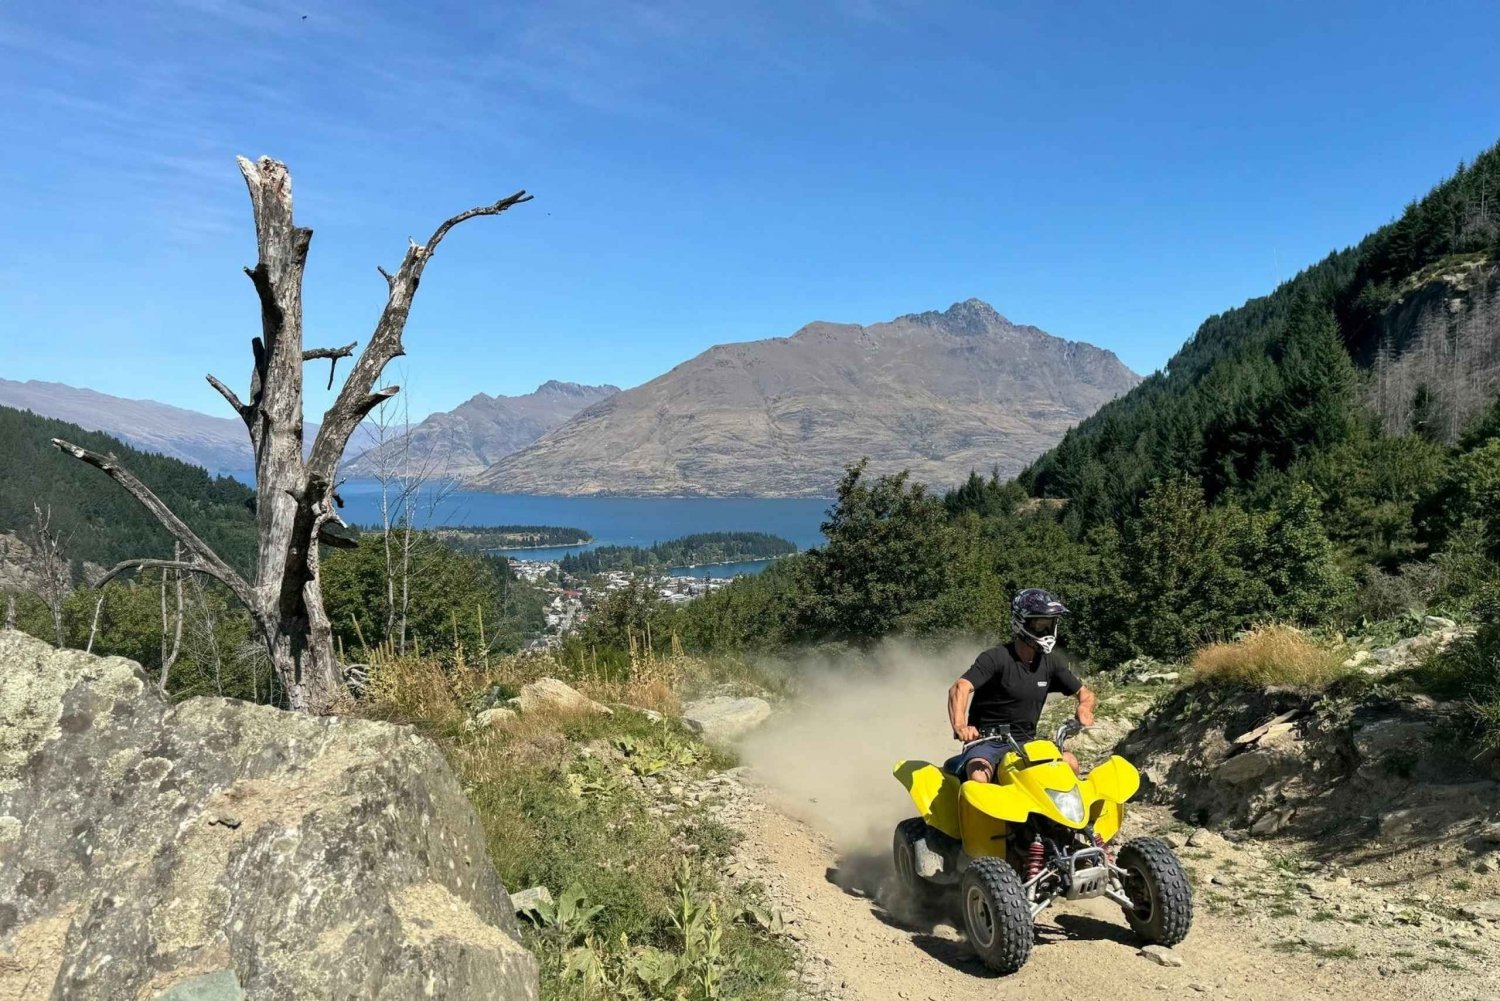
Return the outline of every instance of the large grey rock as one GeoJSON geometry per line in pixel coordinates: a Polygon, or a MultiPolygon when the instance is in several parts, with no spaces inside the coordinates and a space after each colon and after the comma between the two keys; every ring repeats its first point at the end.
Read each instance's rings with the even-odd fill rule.
{"type": "Polygon", "coordinates": [[[535,999],[536,962],[520,943],[511,903],[485,853],[485,833],[436,747],[406,728],[362,720],[304,717],[228,699],[200,698],[168,706],[132,662],[52,649],[16,632],[0,635],[0,998],[52,997],[80,1001],[155,998],[205,975],[232,970],[249,1001],[355,998],[535,999]]]}
{"type": "Polygon", "coordinates": [[[1353,735],[1352,741],[1360,760],[1357,771],[1360,776],[1372,780],[1380,778],[1384,773],[1379,763],[1388,756],[1396,752],[1413,753],[1430,739],[1433,725],[1425,720],[1396,717],[1379,718],[1358,728],[1353,735]]]}
{"type": "Polygon", "coordinates": [[[1262,777],[1274,768],[1278,760],[1274,754],[1262,751],[1250,751],[1229,758],[1219,765],[1215,772],[1216,778],[1234,785],[1244,784],[1262,777]]]}
{"type": "Polygon", "coordinates": [[[767,700],[756,697],[735,698],[720,696],[689,703],[683,708],[682,718],[688,726],[710,740],[721,742],[731,741],[745,735],[770,717],[772,710],[767,700]]]}
{"type": "Polygon", "coordinates": [[[595,702],[558,679],[543,678],[522,687],[518,702],[522,712],[535,712],[541,710],[569,713],[600,713],[611,715],[613,711],[607,707],[595,702]]]}

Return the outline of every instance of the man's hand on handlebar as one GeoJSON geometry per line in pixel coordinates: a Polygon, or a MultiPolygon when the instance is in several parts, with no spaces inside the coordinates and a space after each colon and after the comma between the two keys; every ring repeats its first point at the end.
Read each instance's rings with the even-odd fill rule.
{"type": "Polygon", "coordinates": [[[968,742],[980,739],[980,732],[977,727],[966,724],[957,728],[954,732],[955,739],[964,742],[968,742]]]}

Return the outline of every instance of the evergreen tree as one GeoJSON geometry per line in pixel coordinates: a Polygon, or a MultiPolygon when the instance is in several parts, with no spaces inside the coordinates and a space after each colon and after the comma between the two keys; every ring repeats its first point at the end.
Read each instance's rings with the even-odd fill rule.
{"type": "Polygon", "coordinates": [[[1249,622],[1257,610],[1268,607],[1269,587],[1246,571],[1246,557],[1260,548],[1254,523],[1233,504],[1210,510],[1199,485],[1182,479],[1158,484],[1143,500],[1139,517],[1128,522],[1115,543],[1108,535],[1094,540],[1101,547],[1099,593],[1108,603],[1118,652],[1132,651],[1162,657],[1182,656],[1206,640],[1224,637],[1249,622]]]}
{"type": "Polygon", "coordinates": [[[907,473],[879,477],[872,482],[864,480],[865,460],[848,468],[837,490],[837,500],[822,528],[828,543],[808,554],[808,580],[819,600],[811,609],[820,635],[858,643],[870,642],[897,629],[908,612],[941,592],[951,554],[952,535],[942,503],[928,496],[923,486],[909,483],[907,473]]]}
{"type": "Polygon", "coordinates": [[[1259,541],[1258,551],[1249,566],[1269,589],[1273,604],[1267,610],[1280,619],[1306,624],[1325,622],[1344,607],[1352,595],[1353,581],[1339,560],[1337,550],[1324,531],[1318,497],[1311,487],[1303,483],[1295,483],[1285,498],[1271,510],[1259,541]]]}

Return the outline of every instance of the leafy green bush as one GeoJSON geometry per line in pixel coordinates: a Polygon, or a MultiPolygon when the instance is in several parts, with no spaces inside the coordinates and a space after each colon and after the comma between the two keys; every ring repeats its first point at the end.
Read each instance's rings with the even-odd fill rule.
{"type": "Polygon", "coordinates": [[[1459,639],[1446,651],[1417,669],[1415,681],[1434,696],[1463,702],[1467,707],[1475,728],[1475,738],[1485,747],[1500,747],[1500,589],[1491,589],[1484,604],[1486,620],[1474,635],[1459,639]]]}

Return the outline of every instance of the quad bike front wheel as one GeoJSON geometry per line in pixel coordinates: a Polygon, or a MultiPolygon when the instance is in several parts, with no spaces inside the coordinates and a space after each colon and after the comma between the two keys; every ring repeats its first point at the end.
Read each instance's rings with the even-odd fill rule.
{"type": "Polygon", "coordinates": [[[985,965],[996,972],[1007,974],[1017,971],[1028,959],[1034,941],[1034,927],[1024,889],[1015,871],[1007,861],[997,857],[982,857],[973,860],[960,883],[960,899],[968,941],[985,965]]]}
{"type": "Polygon", "coordinates": [[[926,838],[927,824],[920,816],[902,821],[897,825],[893,838],[893,862],[901,888],[910,900],[921,906],[935,905],[941,900],[943,887],[928,881],[919,874],[916,857],[916,843],[926,838]]]}
{"type": "Polygon", "coordinates": [[[1119,851],[1116,864],[1126,872],[1121,881],[1126,894],[1134,904],[1134,908],[1125,908],[1125,917],[1135,933],[1147,942],[1171,947],[1179,943],[1188,935],[1193,913],[1192,891],[1182,866],[1169,846],[1158,838],[1142,837],[1129,842],[1119,851]]]}

